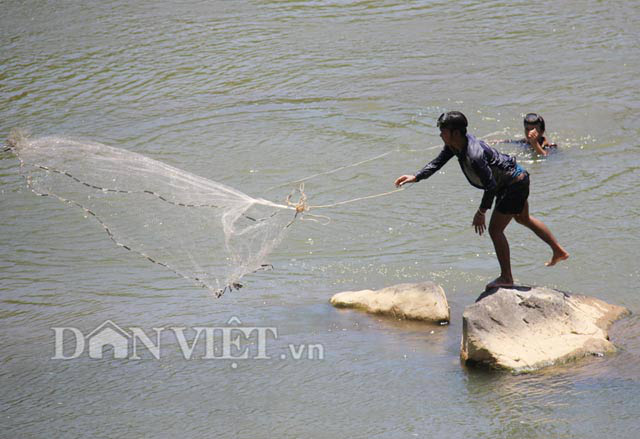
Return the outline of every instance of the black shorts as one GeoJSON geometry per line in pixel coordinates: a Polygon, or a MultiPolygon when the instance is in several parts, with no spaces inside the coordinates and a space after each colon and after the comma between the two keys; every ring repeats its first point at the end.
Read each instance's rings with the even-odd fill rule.
{"type": "Polygon", "coordinates": [[[529,191],[530,181],[528,172],[524,171],[524,177],[519,181],[514,182],[505,188],[496,195],[496,210],[504,214],[516,215],[521,213],[529,196],[529,191]]]}

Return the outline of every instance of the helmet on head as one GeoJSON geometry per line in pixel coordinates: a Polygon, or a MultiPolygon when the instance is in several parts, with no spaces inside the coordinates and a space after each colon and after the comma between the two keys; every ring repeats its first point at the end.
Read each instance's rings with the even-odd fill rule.
{"type": "Polygon", "coordinates": [[[545,122],[542,116],[541,116],[536,113],[528,113],[524,118],[523,122],[525,126],[528,125],[538,125],[543,133],[545,130],[545,122]]]}
{"type": "Polygon", "coordinates": [[[456,111],[450,111],[440,115],[437,122],[437,128],[444,128],[452,130],[459,130],[466,135],[466,130],[468,123],[466,118],[462,112],[456,111]]]}

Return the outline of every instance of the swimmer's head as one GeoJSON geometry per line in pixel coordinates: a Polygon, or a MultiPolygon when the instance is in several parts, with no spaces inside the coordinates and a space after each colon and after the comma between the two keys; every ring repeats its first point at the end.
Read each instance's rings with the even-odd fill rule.
{"type": "Polygon", "coordinates": [[[532,130],[532,129],[536,128],[538,132],[541,136],[545,129],[545,122],[542,116],[541,116],[536,113],[528,113],[524,118],[523,122],[525,131],[525,134],[532,130]]]}
{"type": "Polygon", "coordinates": [[[454,131],[458,130],[462,135],[466,135],[468,123],[466,118],[462,112],[456,111],[452,111],[441,114],[437,122],[437,127],[441,129],[448,129],[454,131]]]}

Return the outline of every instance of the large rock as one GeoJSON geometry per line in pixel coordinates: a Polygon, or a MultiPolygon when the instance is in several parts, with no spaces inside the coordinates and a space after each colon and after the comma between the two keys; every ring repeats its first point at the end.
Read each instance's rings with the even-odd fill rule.
{"type": "Polygon", "coordinates": [[[463,330],[461,350],[461,359],[467,363],[478,364],[520,372],[528,371],[592,354],[598,355],[617,350],[608,338],[607,331],[612,322],[630,312],[625,308],[610,304],[595,298],[579,295],[571,295],[552,289],[540,287],[525,288],[519,286],[516,290],[499,288],[495,293],[487,295],[483,294],[476,303],[466,308],[463,314],[463,330]]]}
{"type": "Polygon", "coordinates": [[[361,309],[370,313],[390,315],[396,317],[439,323],[448,323],[450,318],[449,306],[443,289],[438,285],[432,282],[425,282],[421,283],[405,283],[377,290],[348,291],[335,294],[329,301],[336,307],[344,307],[361,309]]]}

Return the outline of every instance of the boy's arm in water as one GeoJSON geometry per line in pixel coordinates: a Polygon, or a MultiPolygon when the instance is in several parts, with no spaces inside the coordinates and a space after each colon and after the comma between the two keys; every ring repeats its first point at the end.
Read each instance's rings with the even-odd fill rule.
{"type": "Polygon", "coordinates": [[[517,144],[526,143],[526,140],[522,139],[500,139],[496,140],[485,140],[485,144],[486,143],[490,145],[503,144],[517,144]]]}

